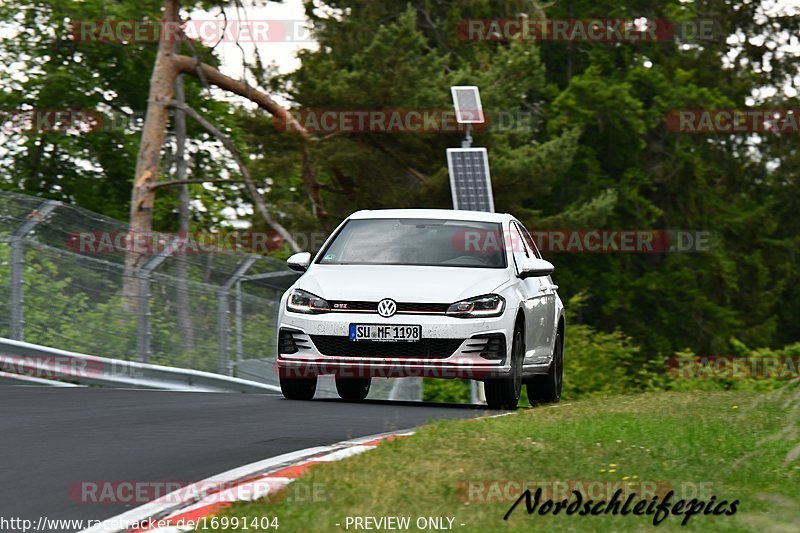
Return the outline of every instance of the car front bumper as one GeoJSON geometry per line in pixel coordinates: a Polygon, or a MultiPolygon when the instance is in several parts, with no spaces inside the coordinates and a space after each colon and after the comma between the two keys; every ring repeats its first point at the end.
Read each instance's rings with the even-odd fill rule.
{"type": "Polygon", "coordinates": [[[282,377],[307,377],[330,374],[343,378],[380,377],[419,377],[475,379],[480,380],[507,375],[510,371],[509,359],[513,334],[514,318],[508,311],[499,317],[475,319],[456,318],[437,314],[399,314],[387,319],[370,313],[335,312],[311,315],[283,311],[279,315],[278,368],[282,377]],[[350,324],[421,325],[421,343],[399,343],[349,340],[350,324]],[[363,356],[364,350],[372,353],[363,356]]]}

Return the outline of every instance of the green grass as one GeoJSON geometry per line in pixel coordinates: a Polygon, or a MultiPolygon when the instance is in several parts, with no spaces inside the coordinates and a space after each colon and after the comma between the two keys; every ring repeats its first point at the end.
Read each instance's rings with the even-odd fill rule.
{"type": "Polygon", "coordinates": [[[686,527],[680,527],[681,517],[669,516],[657,529],[668,531],[797,531],[800,520],[800,460],[786,461],[787,454],[800,442],[800,395],[795,387],[769,394],[746,392],[672,392],[590,399],[519,411],[513,415],[472,421],[437,421],[424,426],[412,437],[383,444],[377,449],[343,461],[316,466],[287,489],[265,501],[237,504],[219,516],[240,517],[278,516],[281,531],[345,531],[346,516],[411,516],[413,521],[420,516],[454,516],[454,531],[625,531],[654,529],[651,516],[604,516],[528,515],[523,502],[505,522],[503,518],[512,501],[487,503],[469,499],[464,483],[470,480],[513,480],[534,482],[564,480],[597,481],[621,481],[625,477],[668,485],[692,499],[694,490],[702,490],[701,499],[715,495],[718,500],[739,500],[738,512],[732,516],[693,516],[686,527]]]}

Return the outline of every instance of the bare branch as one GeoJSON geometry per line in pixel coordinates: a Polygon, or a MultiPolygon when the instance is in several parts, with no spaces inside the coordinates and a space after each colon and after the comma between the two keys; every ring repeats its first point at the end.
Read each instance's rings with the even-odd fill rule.
{"type": "Polygon", "coordinates": [[[213,67],[204,63],[197,63],[196,59],[188,56],[180,55],[174,55],[173,63],[178,72],[194,75],[202,74],[208,82],[220,88],[234,93],[250,100],[258,105],[286,125],[286,130],[296,132],[305,140],[312,140],[309,132],[285,109],[268,95],[242,81],[231,78],[213,67]]]}
{"type": "Polygon", "coordinates": [[[204,183],[219,183],[223,182],[230,183],[234,183],[241,182],[241,180],[225,179],[183,179],[181,180],[175,180],[159,182],[150,186],[150,190],[155,190],[164,187],[176,186],[180,185],[204,183]]]}
{"type": "Polygon", "coordinates": [[[252,178],[238,149],[230,138],[186,104],[173,100],[171,106],[184,112],[215,137],[225,146],[238,166],[246,187],[252,198],[256,210],[264,221],[271,227],[290,245],[294,252],[300,252],[300,248],[289,232],[269,214],[263,199],[252,178]]]}
{"type": "Polygon", "coordinates": [[[370,139],[369,143],[393,159],[399,164],[405,168],[407,172],[408,172],[420,182],[425,182],[428,180],[428,176],[408,165],[404,162],[403,158],[394,151],[383,145],[374,139],[370,139]]]}
{"type": "MultiPolygon", "coordinates": [[[[193,58],[182,55],[174,55],[173,60],[174,68],[179,72],[195,75],[202,78],[222,89],[235,93],[252,101],[271,114],[284,125],[286,131],[292,131],[298,133],[305,142],[313,140],[309,132],[285,109],[268,95],[243,81],[233,79],[207,64],[198,62],[193,58]]],[[[320,189],[311,161],[307,145],[303,144],[301,148],[302,154],[302,174],[304,186],[311,202],[313,211],[321,222],[329,215],[323,205],[320,189]]]]}

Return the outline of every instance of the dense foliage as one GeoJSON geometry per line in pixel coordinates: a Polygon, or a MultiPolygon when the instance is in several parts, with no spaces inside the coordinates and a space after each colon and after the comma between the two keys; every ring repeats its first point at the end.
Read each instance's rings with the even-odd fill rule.
{"type": "MultiPolygon", "coordinates": [[[[790,108],[798,102],[779,90],[772,99],[761,98],[760,87],[796,84],[798,57],[778,56],[774,49],[797,24],[797,18],[774,17],[767,22],[758,4],[715,2],[568,2],[546,7],[546,15],[553,18],[640,17],[686,21],[711,17],[720,25],[714,40],[654,43],[466,42],[456,39],[458,22],[465,18],[512,18],[521,13],[540,15],[532,2],[417,2],[395,3],[353,0],[327,2],[343,17],[323,16],[309,5],[309,15],[319,29],[320,50],[303,54],[301,69],[285,78],[285,87],[299,107],[346,109],[447,107],[447,85],[473,82],[481,87],[485,107],[491,111],[530,111],[536,119],[532,128],[492,129],[476,138],[480,145],[489,147],[498,209],[514,213],[532,229],[678,229],[711,231],[713,248],[704,253],[625,254],[563,254],[556,256],[557,278],[567,297],[582,292],[588,297],[578,321],[606,331],[622,330],[644,348],[638,357],[647,358],[687,348],[703,353],[727,353],[732,337],[750,345],[777,345],[797,339],[800,332],[790,310],[796,310],[797,263],[794,254],[798,242],[791,210],[798,200],[797,149],[790,136],[694,135],[670,131],[665,124],[668,112],[679,109],[790,108]]],[[[443,164],[443,148],[458,145],[460,135],[337,135],[320,142],[315,153],[329,189],[325,198],[334,214],[342,215],[355,208],[423,205],[449,207],[449,189],[443,164]],[[411,167],[427,177],[419,181],[407,168],[411,167]]]]}

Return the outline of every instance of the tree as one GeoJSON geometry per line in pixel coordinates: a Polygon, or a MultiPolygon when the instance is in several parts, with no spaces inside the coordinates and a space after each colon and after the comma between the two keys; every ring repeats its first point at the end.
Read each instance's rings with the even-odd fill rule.
{"type": "MultiPolygon", "coordinates": [[[[150,82],[148,104],[143,127],[132,190],[129,221],[131,232],[148,234],[153,228],[153,214],[159,178],[161,158],[169,119],[169,108],[173,101],[175,82],[179,74],[188,74],[200,77],[203,81],[248,99],[284,122],[306,140],[308,133],[278,104],[268,95],[242,81],[228,77],[215,68],[192,57],[176,53],[176,41],[181,38],[178,0],[164,0],[163,13],[164,38],[160,39],[150,82]]],[[[144,256],[132,250],[127,254],[125,294],[127,301],[135,302],[137,291],[136,279],[131,273],[140,266],[144,256]]]]}

